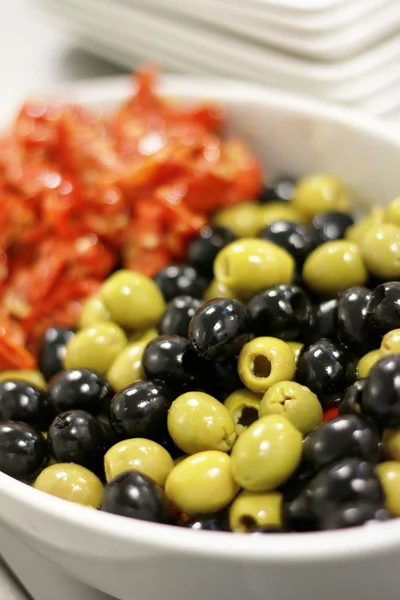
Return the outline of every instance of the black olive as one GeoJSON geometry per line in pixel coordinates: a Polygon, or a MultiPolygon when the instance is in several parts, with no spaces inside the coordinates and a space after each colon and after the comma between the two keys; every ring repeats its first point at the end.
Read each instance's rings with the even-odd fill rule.
{"type": "Polygon", "coordinates": [[[250,319],[245,307],[237,300],[223,298],[211,300],[203,305],[194,315],[189,328],[189,338],[198,354],[205,358],[222,362],[237,355],[243,346],[250,339],[250,319]]]}
{"type": "Polygon", "coordinates": [[[283,221],[276,221],[265,228],[259,235],[261,238],[272,242],[288,251],[292,255],[298,266],[302,266],[307,257],[318,245],[319,241],[314,231],[310,227],[289,221],[281,220],[283,221]]]}
{"type": "Polygon", "coordinates": [[[346,389],[343,395],[338,407],[339,415],[352,414],[362,414],[362,395],[366,385],[367,379],[363,378],[359,379],[346,389]]]}
{"type": "Polygon", "coordinates": [[[100,510],[111,513],[141,520],[162,523],[174,523],[174,517],[166,496],[163,490],[155,481],[143,474],[136,471],[128,471],[121,474],[106,484],[103,499],[100,510]]]}
{"type": "Polygon", "coordinates": [[[34,385],[21,380],[9,380],[0,382],[0,421],[19,421],[27,423],[34,426],[40,430],[46,430],[54,418],[56,414],[53,408],[49,402],[48,394],[43,390],[34,385]]]}
{"type": "Polygon", "coordinates": [[[347,503],[337,509],[321,521],[321,529],[325,530],[345,528],[381,522],[395,518],[391,512],[381,506],[366,501],[358,502],[347,503]]]}
{"type": "Polygon", "coordinates": [[[190,266],[179,266],[171,265],[158,272],[154,277],[155,282],[164,296],[166,301],[168,302],[177,296],[186,295],[196,298],[202,298],[209,281],[200,275],[197,270],[190,266]]]}
{"type": "Polygon", "coordinates": [[[0,423],[0,471],[17,479],[28,481],[34,478],[47,464],[49,457],[48,446],[42,434],[36,430],[29,424],[16,421],[5,421],[0,423]]]}
{"type": "Polygon", "coordinates": [[[66,346],[68,342],[74,335],[74,330],[65,327],[57,326],[53,326],[46,329],[41,342],[38,358],[38,365],[41,372],[47,381],[48,381],[55,375],[63,370],[63,362],[66,352],[66,346]]]}
{"type": "Polygon", "coordinates": [[[361,356],[373,348],[378,348],[380,344],[380,339],[372,328],[367,320],[367,306],[372,293],[367,287],[358,286],[347,289],[339,298],[337,312],[337,325],[338,331],[337,335],[339,340],[353,349],[361,356]]]}
{"type": "Polygon", "coordinates": [[[377,432],[360,416],[349,414],[334,418],[320,425],[308,436],[303,445],[303,453],[304,459],[316,472],[328,465],[346,458],[357,458],[370,462],[376,462],[380,459],[379,437],[377,432]]]}
{"type": "Polygon", "coordinates": [[[283,527],[289,531],[303,532],[316,530],[318,527],[318,523],[316,517],[310,512],[309,499],[306,493],[306,490],[302,490],[296,495],[287,499],[285,498],[282,504],[282,519],[283,527]]]}
{"type": "Polygon", "coordinates": [[[363,408],[367,414],[370,414],[383,428],[395,428],[400,426],[400,355],[394,354],[383,358],[371,369],[363,392],[362,399],[363,408]]]}
{"type": "Polygon", "coordinates": [[[182,527],[189,528],[195,530],[220,531],[229,531],[227,520],[227,516],[225,510],[217,513],[204,514],[199,514],[191,517],[190,519],[181,521],[180,524],[182,527]]]}
{"type": "Polygon", "coordinates": [[[48,436],[51,451],[57,462],[71,462],[82,465],[97,474],[102,475],[103,471],[103,458],[110,445],[110,440],[103,425],[98,419],[87,412],[80,410],[71,410],[58,415],[54,420],[49,429],[48,436]]]}
{"type": "Polygon", "coordinates": [[[393,282],[388,282],[378,285],[371,293],[367,306],[367,313],[366,320],[377,334],[382,335],[394,329],[400,328],[400,282],[395,281],[393,282]]]}
{"type": "Polygon", "coordinates": [[[277,534],[284,533],[288,532],[281,526],[277,525],[272,525],[258,526],[256,525],[247,530],[247,533],[252,534],[277,534]]]}
{"type": "Polygon", "coordinates": [[[375,466],[371,464],[356,458],[347,458],[322,469],[308,485],[305,491],[308,509],[311,515],[320,523],[328,518],[346,503],[365,501],[378,506],[383,506],[384,494],[381,484],[376,473],[375,466]]]}
{"type": "Polygon", "coordinates": [[[217,363],[213,363],[210,373],[210,383],[212,387],[211,393],[220,400],[223,401],[234,391],[243,387],[238,374],[237,363],[238,365],[238,357],[234,357],[227,361],[217,363]]]}
{"type": "Polygon", "coordinates": [[[188,296],[178,296],[170,301],[158,325],[158,330],[161,335],[176,335],[186,337],[188,336],[188,332],[189,324],[196,311],[202,306],[203,302],[202,300],[188,296]]]}
{"type": "Polygon", "coordinates": [[[152,380],[160,380],[166,383],[177,396],[183,393],[191,387],[197,387],[195,376],[185,370],[184,361],[183,361],[185,353],[191,348],[191,344],[187,338],[174,335],[165,335],[154,339],[146,347],[142,359],[142,366],[147,379],[152,380]]]}
{"type": "Polygon", "coordinates": [[[303,347],[297,360],[296,380],[303,385],[308,386],[317,396],[321,403],[325,406],[337,400],[348,386],[355,380],[355,369],[348,352],[345,347],[326,338],[324,338],[303,347]]]}
{"type": "Polygon", "coordinates": [[[247,307],[251,322],[251,330],[257,337],[264,336],[278,337],[287,341],[303,339],[309,336],[314,322],[314,311],[310,300],[306,293],[299,287],[295,285],[278,285],[258,294],[252,298],[247,307]]]}
{"type": "Polygon", "coordinates": [[[213,263],[218,252],[228,244],[238,238],[230,229],[220,226],[204,226],[201,230],[198,236],[191,240],[188,247],[187,258],[190,265],[197,269],[197,271],[208,278],[212,278],[213,272],[213,263]]]}
{"type": "Polygon", "coordinates": [[[296,180],[293,178],[285,175],[273,181],[271,185],[264,187],[261,191],[258,197],[258,203],[263,204],[273,201],[290,201],[293,197],[296,180]]]}
{"type": "Polygon", "coordinates": [[[312,223],[321,243],[342,239],[343,239],[347,228],[354,224],[354,219],[349,214],[337,211],[330,211],[326,212],[321,212],[315,216],[312,223]]]}
{"type": "Polygon", "coordinates": [[[175,396],[169,387],[162,381],[147,381],[141,380],[118,392],[110,404],[109,417],[111,426],[118,435],[123,438],[141,437],[157,441],[159,435],[165,434],[167,426],[167,414],[175,396]]]}
{"type": "Polygon", "coordinates": [[[157,443],[166,449],[174,460],[182,456],[182,451],[175,444],[168,432],[166,431],[157,436],[157,443]]]}
{"type": "Polygon", "coordinates": [[[70,410],[78,409],[86,411],[94,415],[99,414],[103,409],[108,408],[110,402],[115,393],[111,386],[106,379],[95,372],[88,369],[75,369],[63,371],[51,381],[48,390],[51,400],[58,413],[70,410]]]}
{"type": "Polygon", "coordinates": [[[328,338],[334,341],[337,337],[337,319],[338,299],[336,298],[321,301],[316,307],[316,314],[315,337],[318,338],[328,338]]]}

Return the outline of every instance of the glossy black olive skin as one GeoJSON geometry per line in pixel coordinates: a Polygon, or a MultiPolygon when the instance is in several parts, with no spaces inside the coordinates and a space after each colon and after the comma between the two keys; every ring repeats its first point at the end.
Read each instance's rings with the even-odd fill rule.
{"type": "Polygon", "coordinates": [[[366,317],[367,321],[371,327],[377,334],[382,336],[389,331],[400,328],[400,282],[395,281],[380,284],[371,292],[371,296],[367,305],[367,313],[366,317]]]}
{"type": "Polygon", "coordinates": [[[176,396],[164,382],[155,380],[149,381],[140,380],[116,394],[110,405],[109,414],[110,425],[121,438],[141,437],[157,441],[158,436],[165,433],[167,426],[166,422],[168,411],[176,396]]]}
{"type": "Polygon", "coordinates": [[[316,518],[319,523],[329,518],[329,516],[346,503],[366,501],[377,506],[383,506],[384,498],[384,493],[373,464],[354,458],[347,458],[343,460],[326,467],[318,473],[314,479],[310,482],[305,491],[309,511],[312,516],[316,518]]]}
{"type": "Polygon", "coordinates": [[[198,236],[192,239],[188,246],[187,259],[188,263],[196,269],[201,274],[208,278],[212,278],[213,274],[213,264],[218,252],[228,244],[238,238],[230,229],[220,226],[204,226],[198,236]]]}
{"type": "Polygon", "coordinates": [[[264,187],[261,191],[258,197],[258,203],[263,204],[268,203],[274,201],[290,201],[293,197],[294,193],[294,189],[296,181],[294,178],[285,175],[273,181],[271,185],[264,187]]]}
{"type": "Polygon", "coordinates": [[[235,357],[230,360],[218,363],[213,363],[213,368],[210,374],[210,379],[212,387],[210,393],[223,402],[229,394],[230,395],[234,391],[243,387],[243,385],[238,375],[237,365],[238,361],[238,357],[235,357]]]}
{"type": "Polygon", "coordinates": [[[321,243],[342,239],[343,239],[347,228],[354,224],[354,219],[349,214],[337,211],[328,211],[317,214],[314,218],[312,223],[315,231],[319,238],[321,243]]]}
{"type": "Polygon", "coordinates": [[[0,381],[0,421],[19,421],[30,424],[40,430],[45,429],[46,431],[56,414],[49,401],[47,393],[43,390],[29,383],[19,380],[0,381]]]}
{"type": "Polygon", "coordinates": [[[188,520],[183,521],[179,524],[183,527],[195,530],[212,531],[228,531],[227,516],[225,512],[219,512],[217,513],[203,514],[199,514],[194,516],[188,520]]]}
{"type": "Polygon", "coordinates": [[[367,320],[367,306],[372,293],[367,287],[358,286],[349,289],[340,296],[338,301],[337,316],[338,340],[352,348],[358,355],[362,355],[374,348],[378,348],[380,344],[380,339],[372,329],[367,320]]]}
{"type": "Polygon", "coordinates": [[[158,325],[158,330],[161,335],[176,335],[186,337],[188,337],[188,330],[190,322],[195,313],[202,305],[203,301],[197,298],[193,298],[190,296],[178,296],[170,301],[158,325]]]}
{"type": "Polygon", "coordinates": [[[315,516],[310,512],[309,501],[305,489],[300,491],[297,495],[288,499],[284,498],[281,515],[282,519],[283,527],[289,531],[301,532],[312,531],[316,530],[318,527],[318,522],[315,516]]]}
{"type": "Polygon", "coordinates": [[[322,301],[316,305],[316,316],[315,335],[316,339],[323,338],[328,338],[334,341],[337,337],[337,322],[338,298],[333,298],[331,299],[322,301]]]}
{"type": "Polygon", "coordinates": [[[308,337],[314,322],[314,309],[308,296],[301,288],[295,285],[279,285],[270,288],[253,297],[246,307],[251,321],[251,331],[257,337],[265,336],[278,337],[286,341],[297,340],[302,340],[308,337]]]}
{"type": "Polygon", "coordinates": [[[379,435],[361,416],[351,414],[336,417],[320,425],[308,436],[303,445],[303,452],[304,460],[317,472],[328,465],[347,458],[358,458],[375,464],[380,458],[379,435]]]}
{"type": "Polygon", "coordinates": [[[202,298],[209,281],[204,277],[200,275],[198,271],[191,266],[179,266],[171,265],[158,272],[154,277],[155,282],[164,296],[165,300],[168,302],[177,296],[186,295],[196,298],[202,298]]]}
{"type": "Polygon", "coordinates": [[[222,362],[237,355],[250,336],[250,318],[243,304],[236,300],[223,298],[211,300],[203,305],[194,315],[189,328],[189,338],[195,350],[201,357],[222,362]]]}
{"type": "Polygon", "coordinates": [[[339,415],[354,414],[358,415],[362,413],[362,395],[365,388],[367,381],[366,377],[361,379],[359,379],[346,389],[343,395],[338,407],[339,415]]]}
{"type": "Polygon", "coordinates": [[[152,380],[160,380],[164,382],[174,391],[175,395],[179,395],[185,391],[188,391],[188,387],[192,386],[196,387],[195,376],[185,370],[183,361],[185,353],[189,350],[191,346],[189,340],[185,337],[174,335],[165,335],[154,339],[146,347],[142,359],[142,366],[147,379],[152,380]]]}
{"type": "Polygon", "coordinates": [[[321,521],[321,529],[324,530],[338,529],[365,525],[389,520],[396,517],[391,512],[381,506],[366,501],[362,502],[346,503],[321,521]]]}
{"type": "Polygon", "coordinates": [[[348,386],[355,381],[355,371],[354,364],[351,362],[348,351],[341,344],[333,342],[325,337],[321,339],[303,347],[297,360],[296,377],[296,381],[308,387],[315,393],[322,404],[326,406],[337,400],[348,386]]]}
{"type": "Polygon", "coordinates": [[[51,451],[57,462],[72,462],[81,465],[98,474],[102,474],[103,470],[103,458],[110,445],[110,439],[104,427],[100,421],[89,413],[81,410],[70,410],[59,415],[55,418],[48,431],[48,439],[51,451]]]}
{"type": "Polygon", "coordinates": [[[49,386],[48,390],[51,401],[58,413],[70,410],[83,410],[95,415],[99,414],[103,409],[108,408],[110,402],[115,393],[111,386],[106,379],[95,372],[88,369],[74,369],[63,371],[52,380],[49,386]]]}
{"type": "Polygon", "coordinates": [[[28,481],[34,478],[47,464],[49,457],[48,446],[44,438],[41,433],[28,424],[16,421],[5,421],[0,423],[0,471],[17,479],[28,481]]]}
{"type": "Polygon", "coordinates": [[[302,265],[309,254],[315,249],[318,244],[318,240],[313,230],[307,226],[292,222],[291,221],[277,221],[269,225],[260,233],[259,237],[272,242],[288,251],[292,255],[298,266],[302,265]]]}
{"type": "Polygon", "coordinates": [[[66,345],[70,339],[74,336],[74,330],[59,326],[52,326],[47,329],[43,336],[39,351],[38,360],[38,366],[45,379],[48,381],[55,375],[63,370],[63,361],[66,351],[66,345]]]}
{"type": "Polygon", "coordinates": [[[104,495],[100,510],[111,513],[141,520],[159,523],[173,523],[174,519],[170,506],[163,490],[156,482],[149,477],[136,471],[128,471],[119,475],[111,481],[105,486],[104,495]]]}
{"type": "Polygon", "coordinates": [[[395,428],[400,426],[400,355],[394,354],[382,358],[371,370],[368,377],[362,397],[362,405],[366,413],[370,415],[384,428],[395,428]]]}

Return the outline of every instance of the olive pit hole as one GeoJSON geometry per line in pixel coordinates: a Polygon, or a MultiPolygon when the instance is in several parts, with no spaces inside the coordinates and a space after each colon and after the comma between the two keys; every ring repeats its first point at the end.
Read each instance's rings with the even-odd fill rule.
{"type": "Polygon", "coordinates": [[[253,407],[245,406],[242,411],[240,417],[238,421],[238,424],[244,427],[248,427],[249,426],[257,420],[259,416],[257,408],[253,407]]]}
{"type": "Polygon", "coordinates": [[[240,522],[243,526],[245,529],[247,531],[254,527],[257,523],[255,519],[252,516],[248,515],[244,515],[240,517],[240,522]]]}
{"type": "Polygon", "coordinates": [[[258,355],[254,357],[253,368],[253,373],[255,377],[260,378],[268,378],[271,373],[271,362],[266,356],[262,355],[258,355]]]}

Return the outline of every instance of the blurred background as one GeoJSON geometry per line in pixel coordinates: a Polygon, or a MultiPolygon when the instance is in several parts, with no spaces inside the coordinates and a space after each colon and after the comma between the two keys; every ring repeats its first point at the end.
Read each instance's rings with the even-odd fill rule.
{"type": "Polygon", "coordinates": [[[15,110],[15,103],[26,95],[64,82],[127,72],[145,60],[155,61],[166,71],[208,74],[251,80],[366,111],[373,116],[400,125],[400,0],[292,0],[14,0],[7,4],[2,16],[0,65],[3,81],[1,104],[3,110],[15,110]]]}

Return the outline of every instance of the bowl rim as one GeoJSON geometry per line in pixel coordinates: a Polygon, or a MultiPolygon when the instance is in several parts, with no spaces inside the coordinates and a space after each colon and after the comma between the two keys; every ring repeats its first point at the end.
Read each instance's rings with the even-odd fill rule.
{"type": "MultiPolygon", "coordinates": [[[[199,531],[147,522],[98,511],[48,495],[5,474],[0,472],[0,499],[5,496],[28,511],[32,510],[68,525],[76,526],[89,533],[107,536],[115,541],[130,542],[158,549],[222,560],[227,560],[278,563],[284,561],[299,563],[311,560],[317,562],[335,559],[350,560],[400,547],[400,519],[362,527],[325,532],[274,534],[256,536],[236,534],[232,544],[232,533],[199,531]]],[[[400,139],[389,125],[380,123],[365,115],[294,94],[278,91],[258,84],[208,77],[178,76],[161,76],[159,89],[164,94],[189,100],[199,99],[223,102],[255,101],[267,107],[310,116],[317,120],[336,122],[375,138],[386,141],[400,150],[400,139]]],[[[53,87],[44,94],[49,97],[62,96],[74,102],[95,106],[123,100],[132,91],[132,81],[124,75],[53,87]]]]}

